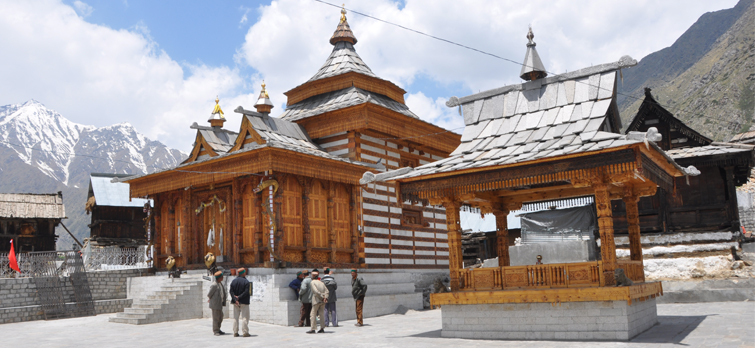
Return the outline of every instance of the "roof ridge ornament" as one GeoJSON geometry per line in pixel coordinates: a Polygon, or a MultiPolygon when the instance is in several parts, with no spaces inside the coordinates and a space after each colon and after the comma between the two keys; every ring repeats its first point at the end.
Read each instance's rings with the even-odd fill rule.
{"type": "Polygon", "coordinates": [[[528,81],[533,81],[544,78],[548,75],[546,70],[536,50],[536,44],[533,40],[534,36],[531,25],[526,36],[528,40],[526,53],[520,74],[521,78],[528,81]]]}
{"type": "Polygon", "coordinates": [[[224,116],[222,109],[219,104],[219,96],[216,95],[216,99],[215,100],[216,104],[213,109],[212,113],[208,121],[213,128],[222,128],[223,124],[226,120],[224,116]]]}
{"type": "Polygon", "coordinates": [[[265,114],[269,114],[274,106],[270,99],[264,80],[261,85],[262,89],[261,90],[257,101],[254,107],[256,108],[257,112],[265,114]]]}
{"type": "Polygon", "coordinates": [[[348,42],[353,45],[357,43],[357,40],[350,28],[346,16],[345,4],[343,4],[341,12],[341,17],[338,25],[334,33],[330,39],[330,43],[335,46],[339,42],[348,42]]]}

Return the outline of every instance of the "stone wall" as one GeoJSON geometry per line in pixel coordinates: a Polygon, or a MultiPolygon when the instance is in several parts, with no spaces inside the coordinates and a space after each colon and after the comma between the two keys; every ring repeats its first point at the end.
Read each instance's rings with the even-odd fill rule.
{"type": "MultiPolygon", "coordinates": [[[[0,283],[0,324],[4,323],[37,320],[42,320],[44,317],[37,294],[37,290],[33,278],[1,278],[0,283]]],[[[131,305],[131,301],[127,299],[127,283],[129,278],[147,275],[147,271],[143,269],[130,269],[128,270],[87,272],[87,278],[95,305],[96,314],[118,312],[131,305]]],[[[61,277],[59,281],[63,292],[64,300],[71,306],[75,299],[72,285],[68,277],[61,277]]]]}
{"type": "Polygon", "coordinates": [[[740,224],[745,227],[748,232],[755,232],[755,194],[743,191],[737,190],[737,198],[739,209],[740,224]]]}
{"type": "Polygon", "coordinates": [[[575,302],[561,303],[555,306],[549,303],[442,305],[442,337],[477,339],[558,340],[629,340],[658,323],[655,298],[644,301],[635,301],[630,305],[625,301],[575,302]]]}

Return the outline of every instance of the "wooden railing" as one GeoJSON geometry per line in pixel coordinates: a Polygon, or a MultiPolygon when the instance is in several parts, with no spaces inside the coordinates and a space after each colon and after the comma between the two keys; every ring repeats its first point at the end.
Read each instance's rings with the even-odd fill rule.
{"type": "Polygon", "coordinates": [[[621,268],[624,269],[626,276],[634,282],[645,282],[644,270],[644,266],[642,261],[617,261],[617,268],[621,268]]]}
{"type": "Polygon", "coordinates": [[[602,275],[602,263],[598,261],[590,262],[520,266],[513,266],[494,268],[487,268],[467,269],[459,271],[461,290],[493,290],[538,288],[596,287],[605,285],[602,275]]]}

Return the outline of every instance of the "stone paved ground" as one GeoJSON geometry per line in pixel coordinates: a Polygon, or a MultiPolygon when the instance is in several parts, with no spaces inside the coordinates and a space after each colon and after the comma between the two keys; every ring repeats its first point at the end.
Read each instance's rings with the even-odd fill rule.
{"type": "MultiPolygon", "coordinates": [[[[304,328],[284,327],[266,324],[250,323],[251,338],[235,338],[230,335],[216,337],[211,334],[211,319],[188,320],[139,326],[109,323],[108,318],[114,314],[83,318],[28,322],[0,325],[0,347],[136,347],[143,348],[236,346],[293,347],[407,347],[411,348],[430,347],[515,347],[526,346],[566,348],[571,347],[585,348],[590,347],[669,347],[676,346],[699,347],[755,347],[755,302],[718,302],[720,303],[658,304],[659,324],[629,342],[486,341],[482,340],[447,339],[440,338],[441,318],[440,310],[409,312],[402,315],[398,314],[366,319],[366,327],[356,328],[353,320],[343,321],[341,327],[328,329],[326,334],[307,335],[304,328]]],[[[232,322],[226,318],[221,328],[227,332],[232,332],[232,322]]]]}

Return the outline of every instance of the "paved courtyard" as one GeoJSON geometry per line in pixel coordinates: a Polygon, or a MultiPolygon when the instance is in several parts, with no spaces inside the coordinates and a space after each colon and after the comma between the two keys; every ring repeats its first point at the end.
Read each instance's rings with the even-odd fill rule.
{"type": "MultiPolygon", "coordinates": [[[[446,339],[440,337],[441,321],[441,310],[410,311],[405,314],[394,314],[365,320],[366,327],[356,328],[353,320],[340,322],[341,327],[328,329],[325,334],[306,335],[305,328],[285,327],[250,322],[251,338],[235,338],[230,335],[217,337],[212,335],[210,319],[188,320],[139,326],[123,324],[109,323],[107,319],[115,314],[100,315],[95,317],[17,323],[0,325],[0,339],[3,347],[160,347],[211,347],[215,346],[232,347],[253,346],[276,347],[411,347],[516,347],[527,346],[564,348],[569,347],[669,347],[676,346],[699,347],[755,347],[755,302],[718,302],[720,303],[658,304],[659,324],[629,342],[492,341],[480,340],[446,339]]],[[[226,332],[232,332],[232,322],[226,318],[221,328],[226,332]]]]}

